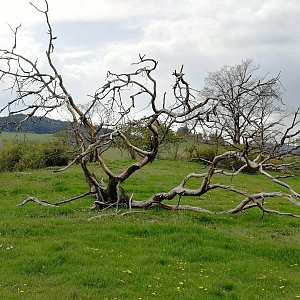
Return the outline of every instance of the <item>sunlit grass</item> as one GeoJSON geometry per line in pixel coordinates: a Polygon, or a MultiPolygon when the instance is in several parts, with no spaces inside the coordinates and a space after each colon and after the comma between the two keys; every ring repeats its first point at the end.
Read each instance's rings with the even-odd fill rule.
{"type": "MultiPolygon", "coordinates": [[[[93,200],[89,197],[77,201],[66,206],[57,208],[41,207],[31,204],[21,207],[15,206],[30,194],[49,201],[61,200],[86,192],[86,184],[78,165],[62,173],[52,173],[50,169],[21,173],[0,173],[0,246],[0,299],[206,299],[296,299],[300,297],[300,250],[300,220],[270,215],[262,216],[261,212],[255,210],[236,215],[212,215],[178,211],[171,212],[154,209],[149,210],[144,214],[140,213],[118,217],[108,217],[88,222],[89,217],[98,214],[88,209],[93,200]]],[[[147,168],[135,175],[125,185],[125,189],[137,199],[145,199],[155,192],[166,191],[176,185],[186,173],[197,169],[201,171],[202,166],[193,163],[162,161],[156,161],[147,168]]],[[[226,208],[238,200],[231,194],[215,192],[200,199],[189,199],[193,204],[215,209],[226,208]]],[[[255,175],[242,174],[239,180],[227,178],[225,182],[239,185],[252,191],[272,189],[269,182],[255,175]]],[[[129,161],[112,161],[111,164],[117,172],[129,161]]],[[[282,206],[281,201],[275,199],[276,205],[282,206]]],[[[292,206],[289,204],[283,207],[291,210],[292,206]]],[[[299,182],[295,179],[294,184],[300,188],[299,182]]]]}

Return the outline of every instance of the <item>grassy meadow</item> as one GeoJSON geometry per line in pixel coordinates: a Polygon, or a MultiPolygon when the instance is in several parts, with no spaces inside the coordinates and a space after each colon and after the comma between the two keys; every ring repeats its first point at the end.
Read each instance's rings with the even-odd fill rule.
{"type": "Polygon", "coordinates": [[[2,140],[3,141],[14,140],[21,141],[45,141],[53,137],[53,134],[39,134],[31,133],[13,132],[1,132],[0,135],[0,144],[2,140]]]}
{"type": "MultiPolygon", "coordinates": [[[[54,173],[49,169],[28,172],[0,173],[0,299],[125,299],[275,299],[300,299],[300,219],[270,215],[263,216],[257,209],[236,215],[213,215],[188,212],[151,209],[145,212],[116,217],[106,217],[89,221],[89,218],[100,213],[88,210],[93,198],[84,198],[62,207],[41,207],[30,203],[21,207],[16,206],[25,198],[33,195],[41,199],[54,202],[86,192],[86,183],[77,165],[62,173],[54,173]]],[[[157,160],[126,182],[125,189],[137,199],[144,199],[157,191],[165,191],[178,184],[183,175],[191,171],[201,171],[201,164],[179,161],[157,160]]],[[[214,210],[230,208],[241,199],[235,195],[216,191],[199,199],[185,199],[184,201],[214,210]]],[[[258,190],[266,191],[272,188],[269,182],[259,176],[243,174],[239,177],[231,179],[232,183],[252,191],[258,190]]],[[[270,206],[288,211],[292,207],[282,199],[270,199],[270,206]]],[[[119,170],[129,161],[115,160],[109,164],[119,170]]],[[[288,179],[300,191],[299,178],[288,179]]],[[[219,179],[229,183],[230,179],[219,179]]],[[[300,214],[300,208],[293,210],[300,214]]]]}

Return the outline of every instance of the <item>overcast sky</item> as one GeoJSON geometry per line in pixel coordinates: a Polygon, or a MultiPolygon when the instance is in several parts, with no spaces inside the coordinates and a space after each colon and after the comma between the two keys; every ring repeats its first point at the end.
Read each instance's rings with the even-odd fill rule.
{"type": "MultiPolygon", "coordinates": [[[[138,53],[145,54],[159,61],[157,76],[163,86],[172,84],[172,72],[183,64],[189,81],[196,88],[201,89],[208,72],[218,70],[225,65],[234,65],[240,63],[242,59],[251,58],[259,65],[262,73],[269,73],[274,77],[281,71],[281,81],[286,90],[283,97],[285,103],[295,107],[300,106],[298,94],[300,90],[300,1],[296,0],[94,0],[48,0],[50,8],[49,14],[57,40],[55,46],[56,60],[59,64],[59,68],[74,98],[84,102],[87,94],[92,94],[102,84],[107,71],[123,72],[129,69],[130,63],[137,61],[138,53]]],[[[44,53],[47,39],[44,18],[25,0],[9,0],[1,4],[0,17],[0,48],[11,46],[13,42],[8,23],[14,27],[22,23],[18,48],[22,53],[33,57],[39,53],[44,53]]],[[[43,0],[32,0],[37,5],[43,5],[43,0]]]]}

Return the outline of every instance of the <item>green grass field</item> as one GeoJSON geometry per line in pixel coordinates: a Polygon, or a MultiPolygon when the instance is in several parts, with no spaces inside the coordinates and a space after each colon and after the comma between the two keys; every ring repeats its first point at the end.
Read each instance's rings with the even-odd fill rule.
{"type": "Polygon", "coordinates": [[[31,133],[13,132],[1,132],[0,135],[0,144],[2,140],[3,141],[11,140],[24,141],[32,141],[30,140],[37,141],[45,141],[54,136],[51,134],[37,134],[31,133]]]}
{"type": "MultiPolygon", "coordinates": [[[[139,299],[247,299],[300,299],[300,219],[268,215],[262,216],[258,209],[235,215],[212,215],[178,211],[149,210],[144,213],[137,213],[119,217],[108,217],[89,221],[88,218],[99,213],[88,210],[93,198],[85,198],[65,206],[56,208],[38,206],[31,204],[17,208],[17,204],[30,195],[53,202],[71,197],[86,191],[86,183],[77,165],[63,173],[53,173],[49,170],[13,173],[0,173],[0,299],[139,299]]],[[[155,192],[166,191],[178,183],[183,175],[194,170],[201,171],[201,166],[195,163],[164,161],[156,161],[147,168],[132,177],[125,185],[126,190],[137,199],[144,199],[155,192]]],[[[184,202],[189,202],[211,209],[229,208],[240,200],[235,195],[215,192],[200,199],[185,199],[184,202]]],[[[232,183],[252,191],[256,189],[266,191],[272,188],[269,182],[255,175],[242,174],[239,178],[233,179],[232,183]]],[[[281,199],[271,199],[271,207],[279,207],[287,211],[293,208],[281,199]]],[[[110,164],[116,169],[122,168],[126,161],[115,161],[110,164]]],[[[299,177],[288,180],[300,190],[299,177]]]]}

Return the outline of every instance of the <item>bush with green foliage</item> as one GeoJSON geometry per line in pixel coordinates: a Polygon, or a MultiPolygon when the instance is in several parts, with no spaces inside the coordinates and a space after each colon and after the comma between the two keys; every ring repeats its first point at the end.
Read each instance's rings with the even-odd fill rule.
{"type": "Polygon", "coordinates": [[[0,171],[13,171],[19,162],[21,158],[22,154],[22,150],[21,145],[19,142],[13,141],[4,141],[0,147],[0,171]]]}
{"type": "Polygon", "coordinates": [[[61,142],[55,139],[46,142],[36,141],[8,141],[4,141],[0,147],[0,171],[20,171],[34,169],[38,169],[46,167],[59,166],[66,165],[69,160],[69,156],[68,152],[69,148],[61,142]]]}
{"type": "Polygon", "coordinates": [[[48,147],[44,149],[44,162],[46,167],[67,165],[70,158],[70,154],[68,153],[70,149],[68,146],[60,141],[56,140],[53,140],[47,143],[48,147]]]}
{"type": "Polygon", "coordinates": [[[216,154],[220,154],[225,152],[227,150],[223,147],[220,147],[216,145],[213,144],[201,143],[196,142],[189,145],[185,148],[185,151],[187,155],[188,159],[200,159],[200,157],[202,161],[208,161],[208,162],[213,160],[216,154]]]}
{"type": "MultiPolygon", "coordinates": [[[[206,165],[213,160],[216,155],[220,155],[227,151],[232,150],[232,147],[221,145],[214,143],[200,142],[196,142],[188,146],[184,149],[189,160],[198,160],[206,165]]],[[[223,160],[218,164],[221,166],[229,170],[238,170],[244,163],[235,158],[228,158],[223,160]]],[[[255,173],[254,169],[246,167],[243,170],[244,173],[255,173]]]]}

